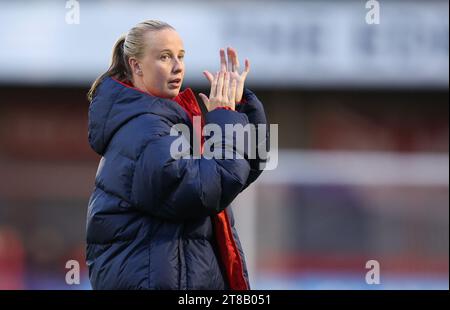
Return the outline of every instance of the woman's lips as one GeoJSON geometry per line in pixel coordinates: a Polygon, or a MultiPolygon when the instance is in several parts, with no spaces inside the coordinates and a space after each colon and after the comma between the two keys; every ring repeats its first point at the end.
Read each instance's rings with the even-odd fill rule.
{"type": "Polygon", "coordinates": [[[180,87],[181,83],[181,79],[174,79],[176,80],[169,81],[169,86],[174,87],[172,88],[176,88],[180,87]]]}

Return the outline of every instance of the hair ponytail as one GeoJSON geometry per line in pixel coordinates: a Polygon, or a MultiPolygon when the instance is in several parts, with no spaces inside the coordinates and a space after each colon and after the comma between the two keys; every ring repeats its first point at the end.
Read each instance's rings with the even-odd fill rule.
{"type": "Polygon", "coordinates": [[[127,80],[132,81],[132,77],[131,70],[128,63],[128,59],[131,57],[140,58],[143,56],[145,47],[145,38],[144,36],[147,31],[156,31],[168,28],[175,29],[165,22],[154,20],[148,20],[138,24],[129,31],[127,35],[123,35],[115,42],[112,52],[111,61],[109,69],[94,81],[87,95],[88,100],[92,102],[98,87],[104,78],[109,76],[125,82],[127,80]]]}
{"type": "Polygon", "coordinates": [[[97,88],[103,79],[108,76],[113,77],[120,80],[124,80],[128,79],[129,73],[128,65],[127,60],[124,53],[124,46],[126,35],[122,35],[115,43],[112,52],[110,65],[109,69],[95,80],[92,85],[87,95],[88,100],[91,102],[95,94],[97,88]]]}

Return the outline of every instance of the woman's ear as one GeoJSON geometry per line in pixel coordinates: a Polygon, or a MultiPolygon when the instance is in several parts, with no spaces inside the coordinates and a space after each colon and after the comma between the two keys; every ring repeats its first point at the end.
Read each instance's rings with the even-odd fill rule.
{"type": "Polygon", "coordinates": [[[131,69],[133,74],[135,74],[139,76],[142,76],[142,73],[141,66],[137,59],[133,58],[129,58],[129,65],[131,69]]]}

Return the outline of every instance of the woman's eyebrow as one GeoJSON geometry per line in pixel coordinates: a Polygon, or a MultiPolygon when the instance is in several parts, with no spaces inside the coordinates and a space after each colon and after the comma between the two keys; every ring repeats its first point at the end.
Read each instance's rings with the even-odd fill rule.
{"type": "MultiPolygon", "coordinates": [[[[169,49],[164,49],[160,51],[160,53],[165,52],[173,52],[169,49]]],[[[178,52],[182,52],[185,53],[185,50],[181,50],[178,52]]]]}

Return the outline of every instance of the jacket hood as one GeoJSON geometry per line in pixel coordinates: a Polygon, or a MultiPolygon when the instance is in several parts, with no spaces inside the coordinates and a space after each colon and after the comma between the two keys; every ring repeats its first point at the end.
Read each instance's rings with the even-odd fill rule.
{"type": "Polygon", "coordinates": [[[179,123],[186,123],[190,122],[189,117],[185,110],[176,102],[183,98],[195,98],[191,90],[187,89],[181,93],[173,100],[153,96],[148,94],[108,76],[102,81],[97,90],[96,94],[89,107],[88,122],[88,140],[91,147],[94,151],[100,155],[104,154],[109,143],[117,130],[132,119],[146,113],[155,114],[164,117],[174,124],[179,123]]]}

